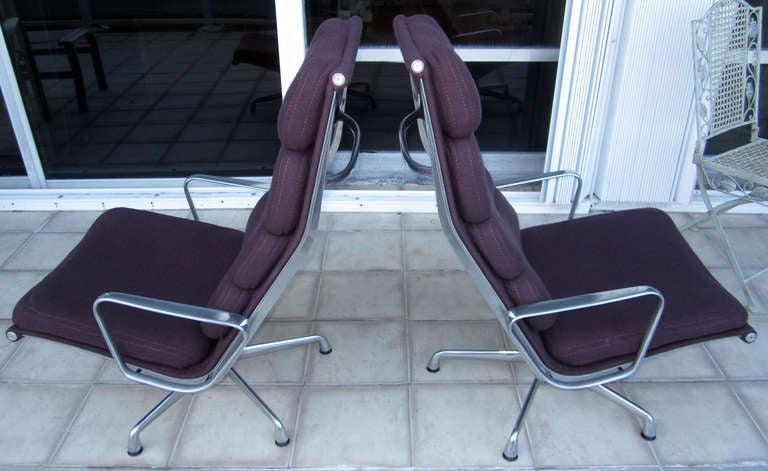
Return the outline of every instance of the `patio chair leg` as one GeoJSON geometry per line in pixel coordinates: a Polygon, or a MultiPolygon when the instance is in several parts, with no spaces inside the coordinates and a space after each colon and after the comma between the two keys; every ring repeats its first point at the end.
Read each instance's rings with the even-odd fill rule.
{"type": "Polygon", "coordinates": [[[641,435],[645,440],[652,441],[656,439],[656,433],[655,420],[651,414],[641,407],[620,394],[604,385],[598,385],[591,389],[613,402],[629,411],[640,418],[643,423],[641,435]]]}
{"type": "Polygon", "coordinates": [[[178,392],[171,392],[141,419],[130,431],[129,436],[127,450],[128,455],[132,456],[136,456],[142,453],[143,447],[140,438],[140,433],[158,417],[176,402],[183,397],[183,394],[178,392]]]}
{"type": "Polygon", "coordinates": [[[326,338],[321,335],[312,335],[304,337],[289,339],[254,345],[250,345],[244,348],[241,359],[265,354],[315,343],[319,344],[319,352],[324,355],[328,354],[332,352],[332,347],[326,338]]]}
{"type": "Polygon", "coordinates": [[[432,373],[437,373],[440,369],[440,361],[445,358],[472,360],[483,360],[506,361],[508,362],[515,361],[521,358],[520,351],[489,351],[467,350],[441,350],[433,354],[427,365],[427,370],[432,373]]]}
{"type": "Polygon", "coordinates": [[[286,446],[290,443],[290,439],[282,422],[274,412],[252,388],[245,381],[234,369],[231,369],[229,373],[230,378],[242,389],[247,396],[251,398],[268,417],[272,422],[275,428],[275,444],[280,447],[286,446]]]}
{"type": "Polygon", "coordinates": [[[502,455],[505,460],[510,461],[515,461],[518,457],[518,441],[521,428],[530,405],[532,401],[538,386],[538,380],[534,379],[523,403],[520,414],[518,416],[502,455]]]}

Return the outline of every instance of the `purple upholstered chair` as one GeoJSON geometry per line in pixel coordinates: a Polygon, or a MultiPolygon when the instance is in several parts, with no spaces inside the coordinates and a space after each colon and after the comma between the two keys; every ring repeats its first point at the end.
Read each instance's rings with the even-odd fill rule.
{"type": "Polygon", "coordinates": [[[142,450],[139,432],[185,394],[203,391],[228,376],[268,415],[275,427],[275,444],[285,446],[290,440],[281,421],[233,368],[238,360],[292,347],[318,342],[321,354],[332,350],[324,336],[316,335],[258,345],[247,345],[305,260],[316,231],[325,176],[325,168],[337,118],[342,113],[346,85],[350,82],[363,23],[356,17],[349,20],[329,19],[319,28],[312,41],[303,64],[286,96],[277,121],[281,144],[270,188],[262,188],[248,181],[200,176],[189,177],[184,190],[191,203],[188,182],[199,180],[266,190],[251,214],[244,233],[200,222],[192,204],[193,221],[150,212],[121,208],[104,212],[64,261],[17,303],[7,337],[14,342],[25,335],[47,338],[113,357],[125,377],[166,390],[170,393],[129,432],[128,453],[137,456],[142,450]]]}
{"type": "MultiPolygon", "coordinates": [[[[627,210],[520,230],[516,213],[503,196],[484,167],[474,134],[481,121],[480,101],[474,80],[437,23],[427,15],[405,16],[394,18],[395,33],[410,75],[417,110],[405,119],[424,121],[422,140],[432,164],[442,229],[504,329],[521,350],[492,352],[443,350],[434,354],[427,369],[437,372],[442,358],[526,360],[536,375],[502,454],[509,460],[517,459],[517,440],[524,416],[541,381],[563,389],[592,389],[638,416],[643,421],[642,436],[651,441],[656,436],[653,416],[606,385],[633,375],[645,357],[711,339],[737,335],[751,343],[757,335],[747,322],[747,311],[708,272],[665,213],[652,209],[627,210]]],[[[542,179],[573,175],[564,173],[542,175],[542,179]]]]}

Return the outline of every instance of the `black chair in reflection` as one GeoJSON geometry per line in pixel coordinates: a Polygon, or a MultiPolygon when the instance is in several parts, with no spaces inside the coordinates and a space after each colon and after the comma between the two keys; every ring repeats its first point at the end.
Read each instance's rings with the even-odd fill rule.
{"type": "MultiPolygon", "coordinates": [[[[273,30],[253,32],[245,33],[233,53],[232,65],[243,63],[258,66],[279,73],[280,68],[278,52],[277,33],[273,30]]],[[[362,82],[353,82],[347,90],[347,95],[365,98],[374,110],[377,103],[371,94],[369,84],[362,82]],[[361,88],[364,90],[359,90],[352,87],[361,88]]],[[[258,104],[282,99],[282,93],[278,92],[252,98],[250,105],[250,112],[254,113],[258,104]]]]}
{"type": "Polygon", "coordinates": [[[69,78],[73,80],[78,111],[83,112],[88,111],[84,79],[78,56],[79,53],[88,53],[91,58],[97,83],[100,90],[107,90],[107,84],[98,46],[94,32],[106,29],[100,26],[81,27],[71,30],[56,40],[37,42],[30,41],[27,32],[17,17],[11,17],[3,22],[3,30],[15,70],[19,81],[28,83],[45,120],[50,120],[51,115],[42,80],[69,78]],[[64,55],[67,60],[68,69],[61,69],[40,71],[35,57],[51,55],[64,55]]]}

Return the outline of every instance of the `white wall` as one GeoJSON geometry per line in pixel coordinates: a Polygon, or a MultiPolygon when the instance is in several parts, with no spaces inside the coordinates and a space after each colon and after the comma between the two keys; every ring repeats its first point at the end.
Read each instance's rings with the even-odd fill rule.
{"type": "Polygon", "coordinates": [[[713,0],[652,0],[634,1],[628,0],[624,13],[624,19],[619,38],[619,50],[603,140],[596,172],[594,192],[599,199],[597,205],[688,203],[695,179],[692,164],[695,135],[692,110],[693,88],[693,74],[690,20],[701,16],[713,0]]]}

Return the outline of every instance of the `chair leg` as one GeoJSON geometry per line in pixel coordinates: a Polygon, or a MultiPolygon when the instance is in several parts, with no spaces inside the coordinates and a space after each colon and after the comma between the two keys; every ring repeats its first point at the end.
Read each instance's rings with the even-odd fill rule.
{"type": "Polygon", "coordinates": [[[427,371],[434,373],[439,372],[441,359],[446,358],[458,359],[477,360],[515,361],[521,358],[520,352],[516,351],[488,351],[466,350],[442,350],[433,354],[427,365],[427,371]]]}
{"type": "Polygon", "coordinates": [[[698,178],[700,188],[707,209],[707,213],[682,227],[681,230],[685,230],[691,227],[707,220],[712,220],[724,246],[726,254],[741,286],[746,298],[747,304],[747,308],[751,310],[755,309],[755,303],[748,281],[755,277],[746,278],[742,269],[735,255],[732,244],[718,216],[735,207],[747,203],[743,198],[737,198],[715,207],[710,198],[707,189],[707,179],[701,166],[697,166],[698,178]]]}
{"type": "Polygon", "coordinates": [[[68,60],[70,66],[72,79],[73,79],[78,107],[78,112],[86,112],[88,111],[84,81],[76,49],[71,43],[66,43],[64,47],[68,60]]]}
{"type": "Polygon", "coordinates": [[[644,409],[612,389],[604,385],[597,385],[592,390],[599,393],[604,397],[627,410],[640,418],[643,423],[641,435],[645,440],[652,441],[656,439],[656,432],[655,421],[652,415],[644,409]]]}
{"type": "Polygon", "coordinates": [[[92,33],[87,33],[85,37],[89,45],[89,50],[95,75],[97,80],[98,88],[101,90],[107,90],[107,84],[100,53],[99,47],[95,37],[92,33]]]}
{"type": "Polygon", "coordinates": [[[520,412],[513,428],[502,455],[505,460],[510,461],[515,461],[518,457],[518,441],[520,432],[527,412],[537,390],[538,384],[538,380],[534,379],[531,385],[524,401],[520,412]]]}
{"type": "Polygon", "coordinates": [[[272,422],[275,428],[275,444],[280,447],[286,446],[290,443],[290,439],[285,428],[285,427],[280,419],[264,401],[245,381],[234,369],[231,369],[229,373],[230,378],[238,385],[249,398],[251,398],[268,417],[272,422]]]}
{"type": "Polygon", "coordinates": [[[136,456],[142,453],[143,447],[140,438],[141,431],[149,425],[158,417],[170,407],[182,398],[183,394],[178,392],[171,392],[136,424],[130,431],[129,436],[127,450],[128,455],[132,456],[136,456]]]}
{"type": "Polygon", "coordinates": [[[319,343],[319,352],[324,355],[332,353],[332,347],[326,338],[321,335],[312,335],[303,337],[291,339],[276,341],[262,344],[252,345],[245,347],[240,357],[242,359],[297,347],[314,343],[319,343]]]}

